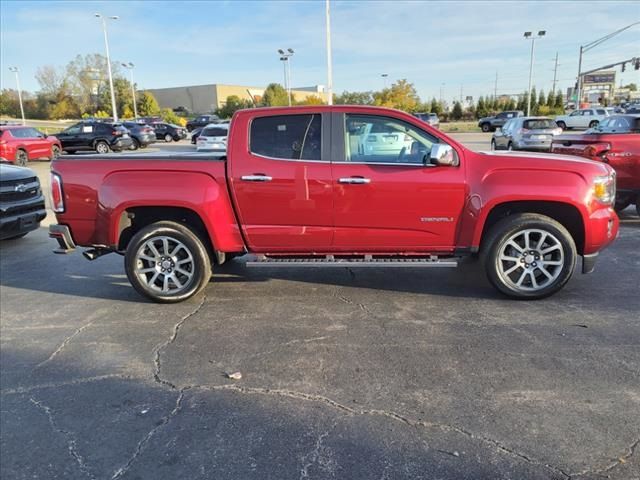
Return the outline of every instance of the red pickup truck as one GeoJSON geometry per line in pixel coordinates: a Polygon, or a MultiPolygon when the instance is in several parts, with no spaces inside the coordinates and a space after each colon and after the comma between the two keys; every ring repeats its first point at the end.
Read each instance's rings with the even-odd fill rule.
{"type": "Polygon", "coordinates": [[[615,239],[620,224],[612,206],[615,195],[615,174],[609,165],[572,157],[506,152],[473,153],[440,131],[403,112],[373,107],[343,106],[310,106],[243,110],[233,115],[225,160],[200,154],[61,157],[52,163],[52,202],[59,223],[50,227],[50,235],[58,240],[60,254],[79,246],[90,247],[84,254],[89,260],[110,252],[123,254],[127,277],[138,292],[158,302],[177,302],[193,296],[210,281],[212,269],[236,255],[254,254],[247,267],[431,267],[456,266],[460,257],[481,254],[489,281],[500,291],[514,298],[542,298],[560,290],[572,275],[578,255],[583,256],[583,274],[593,270],[597,253],[615,239]]]}
{"type": "Polygon", "coordinates": [[[640,214],[640,115],[635,114],[631,115],[617,115],[611,116],[604,120],[596,127],[588,130],[582,134],[572,135],[561,135],[553,139],[551,151],[555,153],[577,155],[597,161],[607,163],[615,170],[617,178],[617,185],[615,209],[619,211],[624,209],[631,204],[635,204],[639,216],[640,214]]]}

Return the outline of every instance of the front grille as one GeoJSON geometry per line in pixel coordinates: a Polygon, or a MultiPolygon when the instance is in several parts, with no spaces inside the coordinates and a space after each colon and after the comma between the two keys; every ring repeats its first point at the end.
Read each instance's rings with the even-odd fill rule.
{"type": "Polygon", "coordinates": [[[0,203],[6,203],[19,202],[31,199],[37,197],[41,194],[40,186],[36,177],[22,180],[12,180],[0,182],[0,203]]]}

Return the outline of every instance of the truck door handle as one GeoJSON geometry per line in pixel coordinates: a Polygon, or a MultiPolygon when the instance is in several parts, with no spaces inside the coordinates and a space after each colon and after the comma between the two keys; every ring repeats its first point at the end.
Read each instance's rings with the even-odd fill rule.
{"type": "Polygon", "coordinates": [[[252,175],[245,175],[241,177],[241,180],[245,181],[258,182],[268,182],[272,180],[272,176],[267,176],[263,174],[254,174],[252,175]]]}
{"type": "Polygon", "coordinates": [[[372,181],[368,178],[358,177],[347,177],[343,178],[339,178],[338,183],[345,184],[368,184],[372,181]]]}

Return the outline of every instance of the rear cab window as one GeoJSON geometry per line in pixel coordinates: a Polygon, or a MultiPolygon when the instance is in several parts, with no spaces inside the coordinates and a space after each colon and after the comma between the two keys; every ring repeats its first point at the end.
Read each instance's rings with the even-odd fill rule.
{"type": "Polygon", "coordinates": [[[250,128],[250,153],[273,159],[292,160],[321,160],[322,131],[321,122],[321,114],[304,114],[302,115],[288,115],[257,117],[252,120],[250,128]]]}

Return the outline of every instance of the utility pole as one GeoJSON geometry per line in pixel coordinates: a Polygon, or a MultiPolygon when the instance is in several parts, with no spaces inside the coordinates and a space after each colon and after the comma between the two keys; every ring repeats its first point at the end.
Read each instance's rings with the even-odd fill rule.
{"type": "Polygon", "coordinates": [[[498,76],[498,72],[496,71],[495,81],[494,88],[494,99],[497,99],[497,94],[498,76]]]}
{"type": "Polygon", "coordinates": [[[285,84],[285,89],[287,90],[288,98],[288,104],[290,107],[292,102],[291,87],[291,79],[290,58],[294,53],[294,49],[288,48],[286,52],[280,48],[277,52],[281,55],[280,59],[283,63],[283,67],[285,84]]]}
{"type": "Polygon", "coordinates": [[[554,73],[552,91],[552,96],[555,96],[555,91],[557,82],[557,78],[558,58],[558,52],[556,52],[554,68],[554,73]]]}
{"type": "Polygon", "coordinates": [[[128,62],[130,63],[122,63],[122,66],[126,68],[130,71],[130,75],[131,81],[130,79],[132,93],[133,105],[134,113],[134,117],[137,121],[138,114],[137,113],[136,96],[135,91],[133,74],[133,70],[135,66],[132,62],[128,62]]]}
{"type": "MultiPolygon", "coordinates": [[[[114,89],[113,83],[112,72],[109,49],[107,29],[106,22],[106,18],[102,15],[96,12],[95,16],[101,19],[103,28],[107,61],[108,72],[111,98],[113,118],[114,122],[118,122],[118,115],[116,105],[114,89]]],[[[113,20],[117,20],[120,18],[117,16],[110,16],[109,19],[113,20]]]]}
{"type": "Polygon", "coordinates": [[[328,105],[333,105],[333,89],[332,66],[332,58],[331,39],[330,16],[330,1],[326,0],[325,8],[326,24],[326,39],[327,61],[327,81],[328,101],[328,105]]]}

